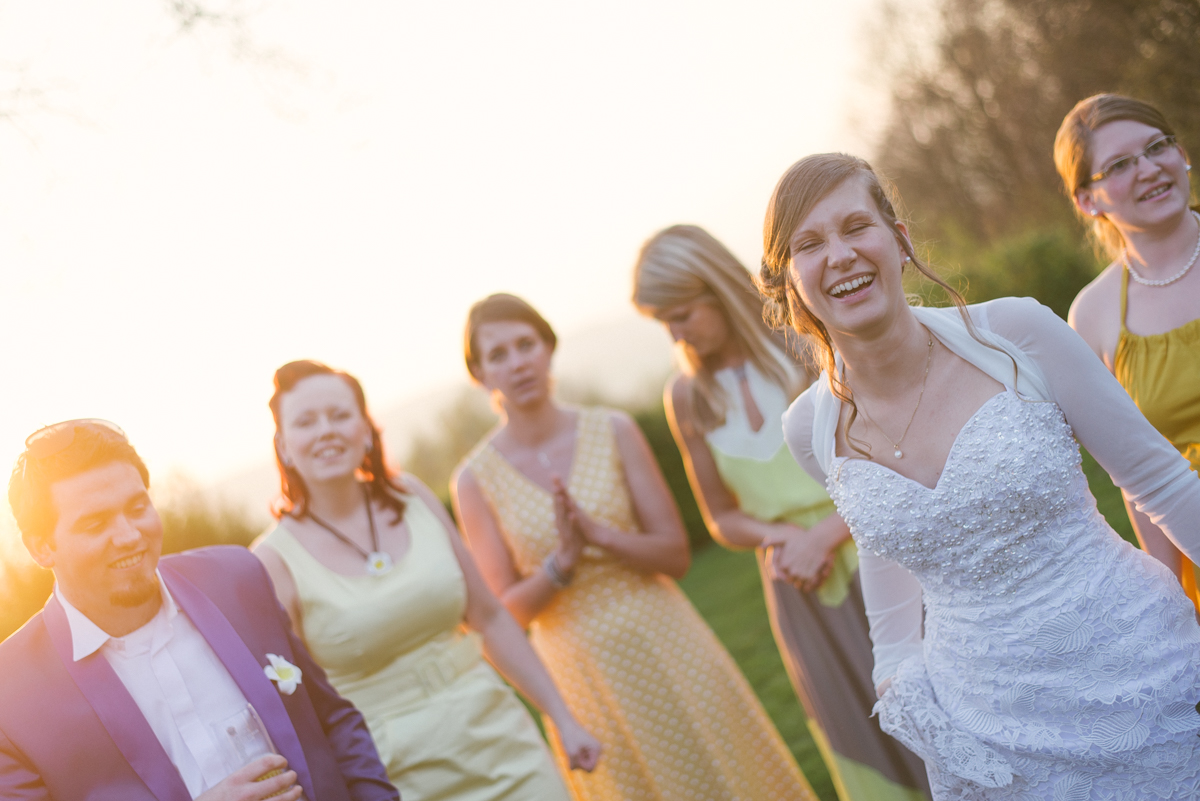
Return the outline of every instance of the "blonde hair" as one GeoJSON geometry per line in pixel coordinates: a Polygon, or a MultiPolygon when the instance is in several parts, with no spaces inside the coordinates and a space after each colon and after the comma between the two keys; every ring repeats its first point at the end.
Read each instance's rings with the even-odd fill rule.
{"type": "Polygon", "coordinates": [[[861,180],[885,222],[893,231],[903,251],[918,272],[942,288],[957,308],[972,336],[989,347],[995,347],[980,339],[967,311],[964,297],[928,267],[918,256],[907,237],[901,236],[897,226],[901,222],[893,198],[894,192],[864,159],[840,153],[811,155],[793,164],[778,182],[769,201],[764,226],[764,257],[757,285],[768,302],[766,310],[768,321],[779,327],[788,326],[805,338],[814,361],[828,377],[832,394],[852,409],[845,426],[846,441],[863,455],[869,454],[848,434],[858,412],[849,388],[842,380],[836,368],[833,343],[826,327],[803,302],[790,277],[792,238],[802,222],[815,206],[847,180],[861,180]]]}
{"type": "MultiPolygon", "coordinates": [[[[1159,110],[1146,102],[1117,94],[1098,94],[1079,101],[1065,117],[1056,135],[1053,152],[1055,164],[1069,199],[1073,201],[1078,190],[1088,187],[1091,183],[1094,134],[1096,130],[1107,123],[1124,120],[1135,121],[1157,129],[1166,135],[1175,135],[1174,129],[1159,110]]],[[[1089,233],[1099,256],[1107,255],[1111,260],[1119,257],[1125,246],[1124,238],[1119,229],[1105,217],[1092,217],[1087,215],[1072,202],[1076,212],[1089,227],[1089,233]]]]}
{"type": "MultiPolygon", "coordinates": [[[[708,302],[717,308],[728,324],[730,333],[759,372],[793,398],[808,385],[809,377],[803,367],[787,354],[787,341],[771,332],[763,318],[763,301],[749,272],[726,247],[705,230],[693,225],[675,225],[660,231],[643,244],[633,271],[633,303],[643,314],[652,315],[657,311],[695,301],[708,302]]],[[[687,396],[696,426],[706,433],[724,424],[728,400],[712,371],[686,343],[679,342],[675,348],[680,370],[690,378],[687,396]]]]}

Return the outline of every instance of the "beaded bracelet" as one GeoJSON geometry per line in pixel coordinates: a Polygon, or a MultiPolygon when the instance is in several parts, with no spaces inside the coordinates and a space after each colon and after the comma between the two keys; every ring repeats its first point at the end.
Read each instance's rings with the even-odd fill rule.
{"type": "Polygon", "coordinates": [[[557,563],[554,552],[551,552],[544,560],[542,564],[543,569],[552,585],[558,589],[563,589],[570,585],[573,576],[572,574],[564,574],[560,569],[557,563]]]}

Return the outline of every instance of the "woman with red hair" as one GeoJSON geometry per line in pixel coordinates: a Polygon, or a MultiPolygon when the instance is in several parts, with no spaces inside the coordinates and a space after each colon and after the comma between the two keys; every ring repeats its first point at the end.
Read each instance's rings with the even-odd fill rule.
{"type": "Polygon", "coordinates": [[[489,591],[442,503],[414,476],[392,474],[385,465],[380,435],[368,412],[362,387],[354,377],[315,362],[300,360],[278,369],[270,405],[276,424],[275,447],[283,494],[275,512],[280,522],[254,545],[295,628],[337,689],[362,711],[390,777],[405,798],[481,801],[565,801],[567,792],[531,717],[484,657],[553,720],[570,768],[594,769],[600,745],[578,725],[542,664],[507,611],[489,591]]]}

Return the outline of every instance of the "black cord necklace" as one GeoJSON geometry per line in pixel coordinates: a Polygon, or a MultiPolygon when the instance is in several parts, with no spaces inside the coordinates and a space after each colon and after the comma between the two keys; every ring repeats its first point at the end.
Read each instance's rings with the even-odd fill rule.
{"type": "Polygon", "coordinates": [[[370,496],[367,487],[362,485],[367,511],[370,530],[372,551],[368,552],[350,538],[322,519],[309,509],[307,515],[316,523],[338,539],[363,556],[366,561],[366,570],[369,575],[378,576],[386,574],[393,568],[393,561],[389,554],[380,548],[378,534],[373,514],[370,496]]]}

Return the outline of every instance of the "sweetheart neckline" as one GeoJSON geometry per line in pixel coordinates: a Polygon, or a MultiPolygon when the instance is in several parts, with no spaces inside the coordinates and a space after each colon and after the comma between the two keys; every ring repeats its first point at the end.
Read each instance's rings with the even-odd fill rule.
{"type": "Polygon", "coordinates": [[[897,477],[913,484],[928,492],[936,494],[941,488],[942,481],[955,455],[963,435],[981,416],[985,409],[989,408],[997,398],[1007,397],[1010,393],[1016,395],[1010,388],[1006,387],[983,402],[962,426],[953,441],[934,486],[930,487],[881,463],[868,459],[834,455],[833,459],[834,469],[831,474],[837,476],[846,462],[853,461],[874,465],[897,477]]]}

